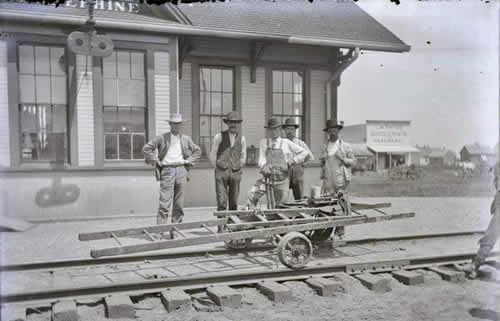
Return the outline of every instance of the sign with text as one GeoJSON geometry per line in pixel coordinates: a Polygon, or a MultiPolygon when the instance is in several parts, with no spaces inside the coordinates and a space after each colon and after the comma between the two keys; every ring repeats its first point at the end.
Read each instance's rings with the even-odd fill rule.
{"type": "Polygon", "coordinates": [[[409,133],[410,127],[410,121],[367,121],[366,126],[367,136],[367,145],[410,145],[410,137],[409,133]]]}
{"type": "MultiPolygon", "coordinates": [[[[133,1],[128,1],[100,0],[96,0],[95,5],[95,9],[98,10],[113,11],[135,13],[139,13],[140,9],[140,3],[133,1]]],[[[80,8],[87,8],[87,0],[65,0],[65,7],[80,8]]]]}

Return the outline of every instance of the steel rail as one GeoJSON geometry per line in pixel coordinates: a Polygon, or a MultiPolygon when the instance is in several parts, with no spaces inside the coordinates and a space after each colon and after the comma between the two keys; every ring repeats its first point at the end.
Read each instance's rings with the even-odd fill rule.
{"type": "MultiPolygon", "coordinates": [[[[73,259],[25,263],[4,265],[0,265],[0,272],[7,272],[64,268],[71,267],[89,266],[110,264],[129,263],[145,261],[156,261],[160,260],[199,257],[210,255],[214,255],[235,254],[262,251],[266,251],[274,248],[274,245],[266,243],[255,243],[245,249],[230,249],[224,248],[201,250],[196,250],[174,253],[157,253],[142,255],[133,255],[97,258],[83,259],[73,259]]],[[[467,236],[477,234],[483,234],[484,230],[472,230],[470,231],[439,233],[432,233],[384,237],[366,238],[350,240],[346,240],[338,243],[344,245],[350,245],[370,243],[375,242],[398,241],[418,239],[463,236],[467,236]]],[[[332,241],[321,242],[324,243],[332,243],[332,241]]],[[[333,241],[334,246],[337,242],[333,241]]]]}
{"type": "Polygon", "coordinates": [[[385,272],[402,268],[411,269],[428,267],[446,264],[463,263],[472,259],[476,253],[470,252],[451,255],[439,256],[422,256],[411,258],[370,262],[362,263],[368,270],[350,269],[353,265],[357,266],[361,264],[333,264],[308,267],[298,270],[283,268],[273,271],[240,272],[224,273],[214,273],[200,277],[182,277],[135,282],[106,285],[99,285],[75,288],[62,288],[50,290],[35,290],[30,292],[7,294],[0,295],[0,301],[4,303],[15,303],[33,301],[44,301],[68,298],[114,294],[119,293],[138,293],[138,291],[143,294],[160,292],[166,288],[177,288],[187,290],[204,289],[210,285],[218,284],[231,285],[251,285],[267,280],[303,280],[315,276],[332,276],[339,273],[356,274],[367,272],[385,272]],[[377,266],[382,266],[382,268],[370,269],[370,265],[377,266]]]}

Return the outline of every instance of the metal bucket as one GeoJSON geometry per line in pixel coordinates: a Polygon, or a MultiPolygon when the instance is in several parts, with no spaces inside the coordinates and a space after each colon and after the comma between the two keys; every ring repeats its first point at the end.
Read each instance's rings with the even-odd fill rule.
{"type": "Polygon", "coordinates": [[[315,199],[321,197],[321,187],[317,186],[312,186],[311,189],[311,194],[310,192],[311,198],[315,199]]]}

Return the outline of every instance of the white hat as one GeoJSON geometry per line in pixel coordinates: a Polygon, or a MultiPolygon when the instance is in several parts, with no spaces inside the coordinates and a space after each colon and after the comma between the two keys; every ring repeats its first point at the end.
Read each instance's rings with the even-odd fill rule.
{"type": "Polygon", "coordinates": [[[170,120],[169,118],[168,122],[173,123],[182,123],[183,119],[182,121],[182,116],[183,115],[175,113],[177,114],[171,114],[170,116],[170,120]]]}

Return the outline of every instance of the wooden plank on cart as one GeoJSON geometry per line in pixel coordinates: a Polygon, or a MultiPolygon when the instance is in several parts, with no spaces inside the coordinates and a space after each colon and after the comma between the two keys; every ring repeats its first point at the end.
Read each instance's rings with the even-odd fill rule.
{"type": "MultiPolygon", "coordinates": [[[[242,231],[220,233],[216,235],[203,236],[161,241],[151,243],[132,245],[94,250],[91,251],[91,256],[95,258],[105,256],[121,255],[139,252],[167,249],[225,241],[252,238],[267,238],[278,234],[282,234],[292,232],[297,232],[309,230],[322,229],[339,226],[352,225],[368,223],[373,223],[388,220],[400,219],[414,217],[415,213],[412,212],[408,213],[403,213],[372,217],[348,217],[340,219],[335,219],[331,218],[326,221],[306,224],[299,224],[266,228],[255,229],[242,231]]],[[[268,222],[258,222],[261,223],[270,223],[268,222]]]]}
{"type": "Polygon", "coordinates": [[[296,213],[300,212],[308,214],[314,214],[318,212],[319,208],[299,208],[301,209],[293,208],[289,208],[285,209],[269,209],[254,211],[256,210],[246,210],[224,211],[215,211],[213,215],[220,218],[224,218],[230,216],[236,216],[240,217],[251,216],[255,215],[256,213],[262,215],[266,215],[266,216],[271,214],[276,215],[277,213],[281,213],[285,214],[290,213],[296,213]]]}
{"type": "Polygon", "coordinates": [[[226,219],[215,219],[217,220],[202,221],[185,223],[171,224],[157,225],[144,227],[124,229],[118,230],[97,232],[85,233],[80,233],[78,236],[80,241],[84,241],[104,239],[118,237],[124,237],[144,234],[144,230],[150,233],[156,233],[167,232],[175,230],[182,230],[199,228],[203,228],[203,225],[210,226],[217,226],[226,224],[226,219]]]}

